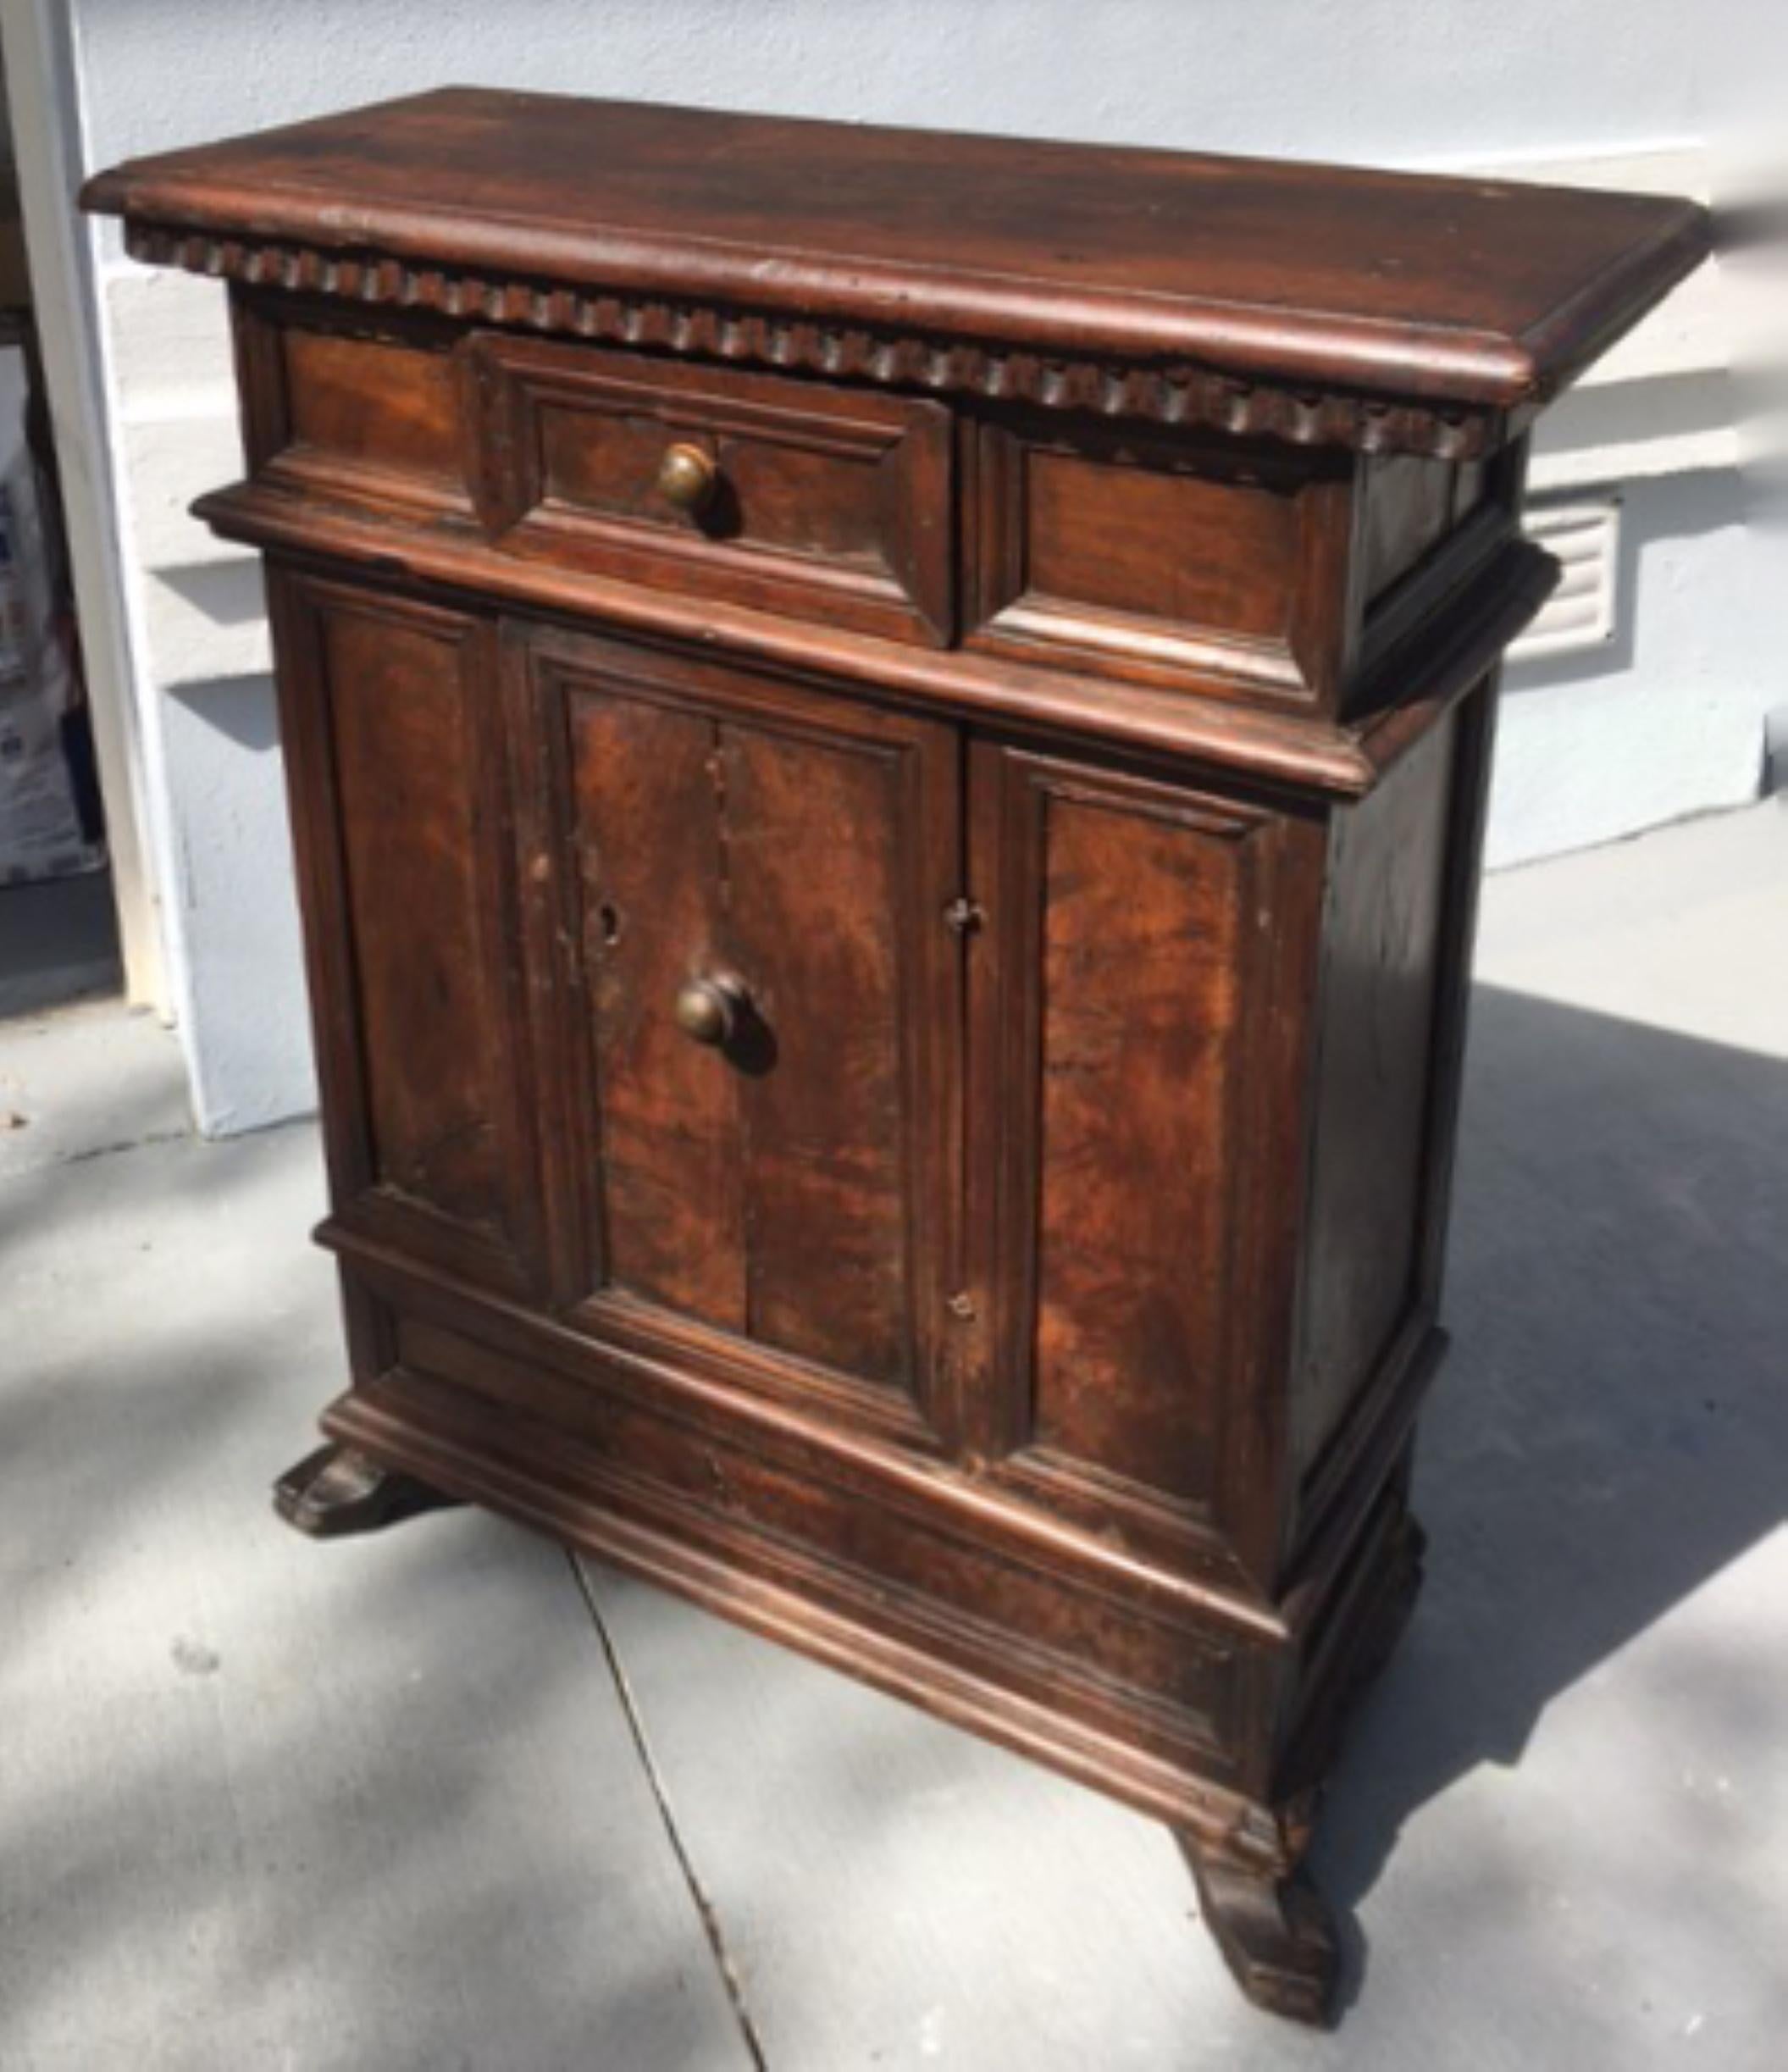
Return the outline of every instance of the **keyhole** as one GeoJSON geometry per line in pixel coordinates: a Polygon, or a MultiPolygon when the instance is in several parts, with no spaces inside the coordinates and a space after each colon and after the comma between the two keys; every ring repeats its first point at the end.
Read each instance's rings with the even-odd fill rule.
{"type": "Polygon", "coordinates": [[[611,902],[602,902],[598,908],[598,918],[602,942],[606,947],[612,948],[617,943],[620,931],[620,917],[617,908],[611,902]]]}

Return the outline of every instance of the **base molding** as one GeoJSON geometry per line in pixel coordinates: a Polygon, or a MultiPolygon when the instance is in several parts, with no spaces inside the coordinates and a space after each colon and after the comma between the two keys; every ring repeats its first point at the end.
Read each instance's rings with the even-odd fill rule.
{"type": "Polygon", "coordinates": [[[1199,1770],[1001,1680],[999,1658],[990,1653],[971,1665],[941,1656],[931,1634],[903,1634],[896,1620],[872,1617],[872,1605],[823,1602],[720,1550],[583,1487],[576,1470],[535,1449],[493,1447],[475,1404],[445,1385],[396,1370],[341,1397],[324,1415],[335,1447],[308,1462],[345,1496],[369,1476],[368,1499],[319,1531],[361,1529],[446,1500],[463,1499],[491,1509],[1044,1765],[1167,1824],[1194,1860],[1212,1916],[1235,1924],[1226,1951],[1245,1988],[1281,2011],[1314,2020],[1331,1994],[1332,1975],[1320,1967],[1312,1902],[1276,1887],[1296,1885],[1315,1803],[1304,1756],[1331,1747],[1346,1707],[1388,1653],[1414,1594],[1420,1532],[1406,1511],[1406,1475],[1387,1488],[1316,1652],[1283,1665],[1285,1704],[1323,1731],[1291,1736],[1295,1760],[1256,1792],[1199,1770]]]}
{"type": "Polygon", "coordinates": [[[414,1377],[392,1376],[341,1396],[324,1415],[324,1431],[352,1449],[443,1493],[490,1509],[955,1724],[1177,1828],[1234,1848],[1239,1837],[1262,1837],[1275,1831],[1270,1811],[1241,1792],[938,1655],[933,1648],[779,1584],[634,1515],[589,1500],[569,1477],[499,1457],[487,1443],[468,1443],[452,1435],[451,1392],[430,1386],[427,1421],[407,1414],[403,1389],[414,1377]]]}
{"type": "MultiPolygon", "coordinates": [[[[633,1453],[617,1428],[612,1447],[445,1376],[400,1363],[359,1382],[324,1413],[329,1443],[280,1478],[275,1504],[291,1524],[318,1538],[370,1529],[460,1499],[496,1511],[1132,1807],[1168,1825],[1191,1867],[1207,1924],[1242,1990],[1259,2007],[1303,2024],[1326,2025],[1336,2012],[1342,1943],[1337,1920],[1303,1868],[1325,1779],[1356,1700],[1392,1651],[1420,1584],[1423,1537],[1409,1509],[1413,1436],[1403,1417],[1382,1421],[1373,1484],[1345,1540],[1332,1514],[1321,1580],[1307,1566],[1287,1598],[1265,1608],[1276,1626],[1243,1647],[1173,1615],[1174,1646],[1136,1658],[1134,1685],[1038,1645],[1014,1602],[1010,1630],[873,1568],[860,1574],[844,1546],[826,1550],[759,1521],[722,1468],[711,1430],[684,1435],[711,1479],[691,1489],[654,1478],[682,1456],[633,1453]],[[1238,1740],[1205,1740],[1187,1704],[1194,1690],[1238,1740]],[[1232,1745],[1258,1748],[1258,1766],[1239,1767],[1224,1751],[1232,1745]]],[[[1414,1387],[1387,1393],[1412,1408],[1438,1346],[1431,1338],[1411,1347],[1414,1387]]]]}

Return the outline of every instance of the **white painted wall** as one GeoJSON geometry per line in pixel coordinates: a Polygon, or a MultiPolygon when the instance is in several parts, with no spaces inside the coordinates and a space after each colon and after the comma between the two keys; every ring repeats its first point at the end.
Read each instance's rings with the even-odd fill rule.
{"type": "Polygon", "coordinates": [[[1505,679],[1486,857],[1494,869],[1619,838],[1673,820],[1755,799],[1762,784],[1766,713],[1788,701],[1788,598],[1784,586],[1785,542],[1748,522],[1741,479],[1735,472],[1697,471],[1626,482],[1622,487],[1619,622],[1614,643],[1607,653],[1510,666],[1505,679]]]}
{"type": "MultiPolygon", "coordinates": [[[[1788,77],[1788,9],[1771,0],[70,0],[82,154],[86,167],[454,80],[1066,137],[1416,165],[1520,165],[1605,154],[1704,179],[1708,149],[1739,134],[1771,84],[1788,77]]],[[[212,541],[183,514],[188,496],[236,470],[219,289],[130,267],[110,225],[96,228],[97,297],[141,713],[177,927],[180,1010],[202,1127],[219,1133],[307,1106],[312,1093],[256,578],[246,558],[212,541]]],[[[1555,438],[1536,473],[1541,490],[1625,480],[1630,559],[1623,628],[1606,657],[1522,670],[1508,706],[1490,839],[1494,860],[1514,861],[1752,794],[1765,710],[1787,699],[1779,626],[1764,623],[1757,542],[1734,469],[1718,299],[1686,327],[1669,315],[1555,438]]]]}

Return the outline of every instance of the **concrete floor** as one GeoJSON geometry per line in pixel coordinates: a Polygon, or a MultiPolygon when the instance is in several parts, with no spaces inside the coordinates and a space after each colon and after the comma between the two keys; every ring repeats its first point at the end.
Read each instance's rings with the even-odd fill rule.
{"type": "Polygon", "coordinates": [[[0,1135],[0,2067],[78,2071],[272,2068],[843,2071],[950,2064],[983,2072],[1186,2068],[1776,2072],[1788,2032],[1788,813],[1770,806],[1493,880],[1487,890],[1448,1308],[1457,1343],[1428,1422],[1418,1494],[1432,1538],[1428,1587],[1404,1648],[1367,1704],[1331,1795],[1316,1868],[1357,1921],[1355,2000],[1336,2035],[1297,2032],[1245,2008],[1195,1924],[1189,1883],[1164,1833],[1119,1809],[495,1521],[457,1511],[330,1548],[306,1545],[274,1524],[264,1494],[342,1371],[329,1266],[305,1240],[322,1194],[310,1128],[209,1146],[185,1137],[170,1039],[113,1014],[0,1027],[0,1080],[19,1127],[0,1135]]]}

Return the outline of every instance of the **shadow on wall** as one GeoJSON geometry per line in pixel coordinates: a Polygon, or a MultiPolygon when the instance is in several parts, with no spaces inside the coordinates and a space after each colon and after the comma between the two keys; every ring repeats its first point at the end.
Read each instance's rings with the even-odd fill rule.
{"type": "Polygon", "coordinates": [[[234,746],[260,756],[277,751],[280,745],[276,701],[270,676],[255,676],[169,686],[165,695],[198,720],[207,723],[234,746]]]}
{"type": "Polygon", "coordinates": [[[215,561],[159,568],[151,572],[152,580],[159,581],[187,608],[219,628],[259,625],[267,617],[266,595],[259,560],[245,556],[215,561]]]}
{"type": "MultiPolygon", "coordinates": [[[[1481,1764],[1518,1765],[1549,1703],[1772,1532],[1788,1516],[1788,1061],[1482,986],[1475,994],[1446,1317],[1454,1336],[1418,1451],[1415,1505],[1431,1534],[1427,1585],[1405,1644],[1363,1711],[1320,1828],[1314,1868],[1337,1903],[1350,1906],[1372,1885],[1410,1814],[1481,1764]]],[[[1720,1655],[1717,1636],[1702,1643],[1696,1683],[1680,1699],[1697,1715],[1730,1723],[1763,1670],[1750,1654],[1720,1655]]],[[[1754,1725],[1763,1775],[1773,1722],[1766,1706],[1754,1725]]]]}

